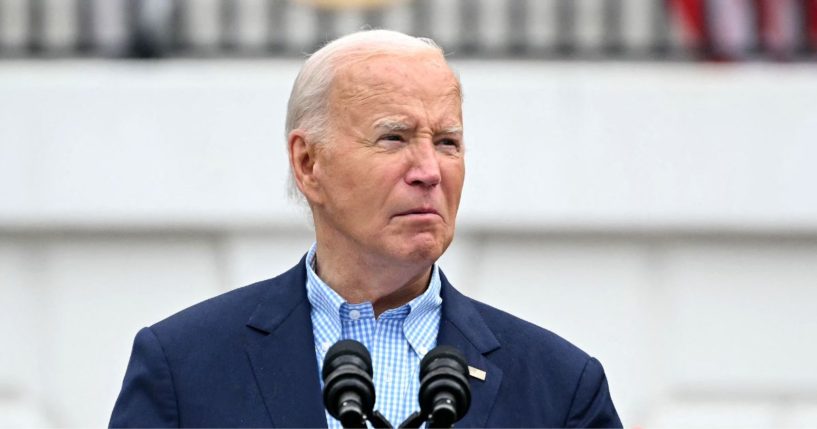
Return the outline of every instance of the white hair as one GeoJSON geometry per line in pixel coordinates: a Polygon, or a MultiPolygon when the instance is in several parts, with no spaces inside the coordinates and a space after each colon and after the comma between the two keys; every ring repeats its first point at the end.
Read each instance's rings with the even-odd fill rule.
{"type": "MultiPolygon", "coordinates": [[[[354,61],[368,58],[372,56],[404,52],[429,51],[445,56],[442,50],[432,39],[412,36],[395,31],[387,30],[365,30],[346,35],[328,43],[309,57],[302,67],[294,82],[288,103],[284,138],[288,140],[291,131],[302,128],[313,143],[323,143],[328,139],[329,113],[329,95],[336,72],[340,66],[354,61]]],[[[290,198],[303,201],[303,197],[295,184],[294,177],[290,168],[289,187],[290,198]]]]}

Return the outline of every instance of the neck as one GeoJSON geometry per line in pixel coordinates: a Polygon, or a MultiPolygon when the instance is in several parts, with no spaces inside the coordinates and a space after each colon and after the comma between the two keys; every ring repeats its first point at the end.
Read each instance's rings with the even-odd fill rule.
{"type": "Polygon", "coordinates": [[[432,269],[431,265],[425,264],[420,266],[390,262],[365,253],[335,250],[319,240],[317,247],[315,270],[321,279],[349,303],[371,302],[376,316],[389,309],[400,307],[423,293],[429,284],[432,269]]]}

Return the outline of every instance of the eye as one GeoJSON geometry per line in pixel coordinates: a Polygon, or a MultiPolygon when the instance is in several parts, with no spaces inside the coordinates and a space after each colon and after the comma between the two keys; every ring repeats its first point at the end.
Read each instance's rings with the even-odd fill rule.
{"type": "Polygon", "coordinates": [[[443,150],[449,152],[458,152],[461,146],[461,144],[459,140],[451,138],[444,138],[437,141],[435,144],[443,150]]]}
{"type": "Polygon", "coordinates": [[[395,134],[388,134],[381,137],[380,136],[380,140],[392,141],[396,142],[400,141],[403,141],[403,137],[401,135],[395,134]]]}
{"type": "Polygon", "coordinates": [[[402,147],[406,144],[406,138],[400,134],[391,133],[389,134],[385,134],[381,136],[377,139],[377,146],[385,150],[396,150],[402,147]]]}

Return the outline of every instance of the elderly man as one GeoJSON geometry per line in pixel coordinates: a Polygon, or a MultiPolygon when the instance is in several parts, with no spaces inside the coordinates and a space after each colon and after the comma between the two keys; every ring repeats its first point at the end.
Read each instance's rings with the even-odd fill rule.
{"type": "Polygon", "coordinates": [[[295,268],[275,278],[239,289],[189,308],[138,333],[124,383],[110,422],[111,426],[265,427],[341,427],[322,407],[320,371],[327,348],[342,338],[357,339],[371,351],[377,397],[375,408],[396,425],[418,409],[418,367],[421,358],[436,345],[451,345],[462,351],[472,369],[472,405],[458,427],[620,427],[600,363],[556,335],[459,294],[434,264],[452,241],[465,170],[460,84],[435,43],[394,32],[379,30],[352,34],[329,43],[307,60],[293,86],[287,120],[287,143],[293,184],[311,207],[317,241],[295,268]]]}

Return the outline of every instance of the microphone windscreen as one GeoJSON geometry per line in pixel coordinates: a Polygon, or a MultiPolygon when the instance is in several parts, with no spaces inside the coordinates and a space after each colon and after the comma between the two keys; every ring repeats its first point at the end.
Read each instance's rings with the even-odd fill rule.
{"type": "Polygon", "coordinates": [[[420,366],[421,371],[420,378],[424,377],[425,373],[430,369],[430,364],[435,360],[442,358],[451,359],[458,363],[462,368],[467,369],[467,363],[462,353],[457,349],[451,346],[442,345],[435,348],[425,355],[421,361],[420,366]]]}
{"type": "Polygon", "coordinates": [[[372,366],[371,357],[369,352],[364,345],[357,341],[349,339],[345,339],[337,342],[327,351],[324,359],[323,372],[324,380],[337,365],[332,363],[340,356],[348,357],[353,356],[359,358],[365,366],[363,370],[371,376],[372,374],[372,366]]]}

